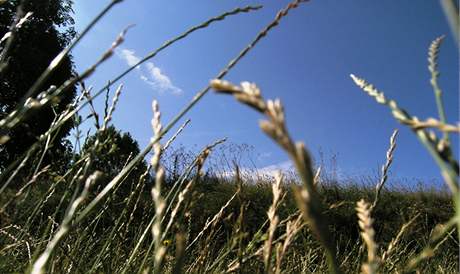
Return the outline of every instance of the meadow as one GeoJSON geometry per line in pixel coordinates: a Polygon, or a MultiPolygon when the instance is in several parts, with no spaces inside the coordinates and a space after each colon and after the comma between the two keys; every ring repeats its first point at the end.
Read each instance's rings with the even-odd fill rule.
{"type": "MultiPolygon", "coordinates": [[[[123,90],[122,80],[125,76],[175,43],[222,20],[260,9],[258,5],[237,8],[212,18],[167,41],[98,90],[87,89],[84,81],[97,71],[98,67],[112,57],[124,41],[129,28],[123,30],[113,43],[92,66],[57,87],[42,87],[63,59],[108,12],[122,1],[113,0],[50,64],[27,94],[35,94],[38,89],[46,91],[27,98],[19,107],[0,121],[0,144],[11,142],[9,132],[46,107],[55,104],[70,87],[77,84],[82,88],[78,98],[59,113],[46,131],[26,151],[0,171],[0,273],[316,273],[459,273],[460,206],[459,167],[452,150],[452,136],[460,132],[459,124],[449,124],[446,120],[441,88],[438,83],[439,70],[437,60],[444,37],[434,38],[428,51],[428,68],[439,114],[438,118],[418,119],[372,84],[356,75],[350,75],[350,80],[356,84],[356,90],[376,101],[376,107],[387,107],[394,120],[414,131],[414,142],[419,141],[438,166],[446,187],[442,190],[426,188],[396,188],[387,186],[389,172],[397,149],[398,131],[389,136],[387,154],[380,157],[384,163],[378,176],[345,183],[331,176],[331,168],[314,162],[303,142],[294,140],[286,125],[289,120],[280,99],[264,99],[262,90],[254,83],[244,82],[237,84],[224,80],[226,75],[275,28],[282,27],[282,22],[292,9],[307,7],[308,1],[294,0],[276,14],[273,20],[265,27],[169,122],[162,121],[160,102],[152,101],[152,138],[146,147],[140,149],[128,134],[123,134],[110,124],[123,90]],[[174,141],[188,126],[187,113],[205,96],[230,97],[261,115],[260,130],[286,153],[295,168],[294,174],[258,174],[239,165],[234,156],[215,153],[228,139],[215,140],[197,152],[175,149],[174,141]],[[60,159],[48,159],[49,144],[68,121],[73,121],[77,138],[74,148],[62,154],[60,159]],[[98,112],[93,104],[93,99],[105,96],[105,110],[98,112]],[[88,136],[80,130],[84,123],[92,123],[95,134],[88,136]],[[86,117],[80,116],[84,109],[91,113],[86,117]],[[168,133],[173,134],[170,139],[163,138],[168,133]]],[[[11,31],[6,40],[27,23],[27,15],[11,31]]]]}

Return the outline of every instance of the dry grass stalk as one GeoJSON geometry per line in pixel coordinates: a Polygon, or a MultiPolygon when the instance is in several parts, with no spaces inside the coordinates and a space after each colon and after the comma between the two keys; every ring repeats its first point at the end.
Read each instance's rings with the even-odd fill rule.
{"type": "MultiPolygon", "coordinates": [[[[0,75],[2,75],[4,71],[8,66],[9,63],[8,56],[15,42],[17,33],[23,25],[25,23],[34,15],[31,11],[24,15],[22,5],[19,5],[18,9],[17,7],[16,17],[13,23],[10,27],[8,33],[7,31],[0,40],[0,46],[6,41],[5,45],[2,46],[2,50],[0,53],[0,75]]],[[[0,134],[0,144],[3,138],[0,134]]]]}
{"type": "Polygon", "coordinates": [[[89,101],[90,109],[91,114],[87,117],[88,119],[91,115],[94,119],[96,131],[100,129],[99,115],[96,110],[94,106],[93,101],[91,95],[92,86],[91,86],[88,88],[86,88],[85,82],[81,81],[80,84],[82,91],[83,92],[81,92],[85,99],[89,101]]]}
{"type": "MultiPolygon", "coordinates": [[[[24,23],[25,23],[30,19],[32,18],[33,12],[29,12],[26,14],[21,18],[19,20],[15,25],[13,29],[5,33],[3,37],[0,40],[0,45],[6,41],[8,39],[12,37],[14,31],[16,31],[20,29],[24,23]]],[[[1,56],[5,55],[6,52],[3,52],[2,50],[1,56]]]]}
{"type": "Polygon", "coordinates": [[[386,98],[384,93],[375,88],[374,86],[363,79],[351,74],[351,77],[357,86],[377,101],[377,103],[385,105],[389,107],[394,118],[401,123],[412,128],[419,139],[434,159],[441,169],[444,180],[445,179],[446,183],[454,195],[455,196],[459,196],[458,185],[458,178],[459,174],[458,163],[450,152],[449,146],[444,143],[446,142],[441,142],[431,134],[427,133],[424,129],[417,128],[412,127],[418,124],[418,119],[414,118],[406,111],[398,106],[396,101],[386,98]]]}
{"type": "MultiPolygon", "coordinates": [[[[124,42],[124,38],[129,27],[122,31],[112,44],[109,49],[106,50],[98,60],[81,74],[64,82],[60,87],[51,86],[47,91],[38,95],[36,99],[29,96],[25,100],[24,104],[0,121],[0,128],[2,131],[14,129],[18,125],[33,112],[38,110],[54,102],[59,101],[59,96],[70,87],[83,80],[93,74],[99,66],[110,58],[113,54],[116,48],[124,42]]],[[[50,127],[49,132],[53,132],[55,127],[60,127],[64,121],[58,121],[50,127]]],[[[7,135],[1,133],[0,139],[7,135]]],[[[64,117],[62,117],[63,120],[68,120],[64,117]]]]}
{"type": "Polygon", "coordinates": [[[218,213],[215,214],[212,219],[206,221],[205,225],[198,234],[187,247],[186,250],[188,250],[194,245],[197,240],[201,238],[206,231],[212,226],[215,226],[222,218],[225,210],[237,196],[239,194],[239,190],[237,190],[234,194],[226,203],[226,204],[222,206],[218,213]]]}
{"type": "Polygon", "coordinates": [[[298,205],[302,212],[311,229],[317,238],[325,248],[331,273],[341,273],[335,254],[335,247],[331,240],[332,236],[329,231],[326,220],[323,216],[323,206],[314,183],[314,176],[311,159],[302,142],[294,143],[287,130],[285,123],[285,116],[283,107],[279,99],[265,101],[261,95],[259,88],[254,83],[244,82],[237,86],[227,81],[215,79],[211,81],[211,87],[217,92],[232,95],[240,102],[247,105],[263,114],[267,119],[259,122],[261,129],[282,148],[286,151],[294,163],[299,175],[303,182],[303,187],[300,195],[296,195],[298,205]]]}
{"type": "MultiPolygon", "coordinates": [[[[208,145],[197,155],[192,163],[186,168],[184,173],[178,178],[172,187],[169,191],[166,197],[166,201],[174,201],[179,193],[180,190],[188,177],[196,166],[197,170],[197,175],[199,175],[206,158],[207,158],[212,149],[226,141],[226,138],[215,141],[213,144],[208,145]]],[[[169,212],[172,206],[173,202],[169,202],[167,207],[166,212],[169,212]]]]}
{"type": "Polygon", "coordinates": [[[389,107],[395,119],[401,123],[410,126],[419,140],[425,147],[441,170],[441,174],[445,182],[452,192],[452,198],[454,205],[457,222],[457,233],[460,238],[460,199],[459,180],[460,170],[458,162],[451,148],[448,133],[452,130],[459,133],[458,127],[447,125],[445,117],[444,106],[442,100],[442,93],[437,83],[439,73],[437,69],[437,56],[442,38],[438,38],[432,44],[429,50],[429,69],[432,77],[431,82],[434,89],[438,110],[441,121],[439,122],[434,119],[429,119],[424,122],[420,122],[416,117],[412,117],[408,112],[398,106],[394,100],[388,100],[383,93],[376,89],[373,85],[358,77],[351,75],[351,77],[356,84],[358,86],[372,97],[374,97],[378,103],[385,105],[389,107]],[[440,129],[444,135],[440,141],[433,132],[427,132],[425,129],[429,127],[434,127],[440,129]]]}
{"type": "Polygon", "coordinates": [[[383,187],[387,180],[388,176],[388,171],[391,165],[392,164],[394,151],[396,147],[396,138],[399,130],[395,130],[390,138],[390,146],[386,153],[386,161],[384,165],[382,167],[381,172],[382,174],[379,182],[376,186],[376,189],[374,201],[371,207],[372,211],[376,206],[379,200],[380,194],[383,187]]]}
{"type": "MultiPolygon", "coordinates": [[[[162,237],[162,241],[165,238],[170,228],[175,220],[177,213],[178,213],[181,206],[185,201],[186,199],[186,195],[191,191],[192,187],[196,182],[201,175],[203,166],[204,166],[204,162],[205,162],[210,153],[210,149],[205,149],[204,152],[199,155],[197,162],[197,175],[191,180],[189,182],[179,194],[176,204],[173,210],[172,209],[171,215],[169,218],[168,224],[167,224],[162,237]]],[[[168,212],[169,211],[164,212],[167,214],[168,212]]]]}
{"type": "Polygon", "coordinates": [[[155,204],[155,213],[156,219],[152,226],[152,230],[153,240],[155,244],[154,257],[154,273],[161,273],[161,270],[164,257],[166,253],[166,248],[162,242],[162,236],[161,219],[163,215],[165,207],[165,202],[161,195],[161,186],[164,180],[164,169],[161,167],[159,167],[156,173],[155,186],[152,190],[152,197],[155,204]]]}
{"type": "Polygon", "coordinates": [[[0,193],[1,195],[10,184],[13,180],[26,165],[33,153],[33,151],[29,151],[29,153],[28,151],[23,159],[19,158],[16,160],[14,164],[16,165],[16,161],[18,161],[19,165],[14,169],[12,173],[9,174],[10,170],[9,169],[3,170],[1,174],[0,175],[0,182],[4,181],[1,179],[6,179],[6,180],[0,188],[0,193]],[[6,177],[6,175],[7,174],[10,176],[6,177]]]}
{"type": "Polygon", "coordinates": [[[102,125],[102,130],[104,130],[106,129],[108,124],[112,119],[113,113],[119,100],[120,95],[123,88],[123,84],[120,84],[116,90],[115,94],[112,100],[112,103],[106,114],[104,118],[103,127],[102,125]]]}
{"type": "Polygon", "coordinates": [[[401,123],[412,127],[413,125],[417,124],[413,117],[408,114],[405,110],[399,107],[395,100],[387,99],[384,94],[384,93],[378,90],[371,84],[367,82],[367,81],[352,74],[350,76],[357,86],[359,87],[370,96],[374,98],[380,104],[386,105],[391,109],[393,117],[401,123]]]}
{"type": "MultiPolygon", "coordinates": [[[[58,88],[52,86],[45,92],[40,93],[35,100],[35,98],[28,97],[23,104],[0,121],[0,144],[6,143],[9,139],[8,132],[19,124],[30,115],[41,108],[59,100],[61,93],[65,91],[69,88],[92,74],[100,64],[107,60],[111,56],[113,55],[113,51],[123,42],[127,29],[125,29],[117,38],[99,60],[88,69],[81,76],[77,76],[66,81],[58,88]]],[[[19,157],[4,170],[0,175],[0,183],[8,176],[8,180],[12,180],[25,162],[27,162],[28,158],[40,148],[43,143],[47,142],[54,132],[60,128],[65,122],[74,117],[73,115],[78,112],[75,104],[72,104],[58,116],[56,120],[51,124],[49,129],[44,134],[40,135],[37,141],[20,157],[19,157]]],[[[0,194],[7,185],[8,187],[9,182],[7,181],[0,190],[0,194]]],[[[86,212],[83,216],[87,215],[86,212]]]]}
{"type": "Polygon", "coordinates": [[[302,229],[303,225],[302,220],[302,216],[300,213],[299,216],[294,220],[296,221],[289,220],[286,225],[286,237],[284,241],[284,242],[278,244],[277,246],[276,259],[276,263],[275,274],[280,274],[281,272],[281,268],[283,259],[286,253],[289,246],[290,246],[298,232],[302,229]]]}
{"type": "MultiPolygon", "coordinates": [[[[245,256],[240,260],[234,260],[228,264],[227,268],[226,273],[234,272],[238,270],[244,264],[253,258],[258,257],[263,259],[264,245],[257,247],[257,243],[262,242],[265,240],[264,233],[264,227],[268,224],[269,220],[267,219],[262,225],[259,230],[255,233],[252,240],[248,243],[245,251],[244,252],[245,256]]],[[[285,219],[279,222],[278,226],[282,226],[290,222],[295,218],[302,218],[302,215],[300,211],[297,211],[289,216],[285,219]]],[[[279,237],[275,240],[273,240],[272,244],[277,245],[287,238],[287,233],[285,233],[279,237]]],[[[304,227],[305,223],[302,222],[301,226],[299,230],[304,227]]],[[[281,200],[283,200],[286,196],[284,194],[281,200]]],[[[277,252],[279,251],[277,248],[277,252]]]]}
{"type": "MultiPolygon", "coordinates": [[[[155,247],[154,254],[154,273],[161,273],[163,260],[166,253],[166,248],[162,242],[163,232],[162,234],[161,222],[166,206],[165,201],[161,194],[161,190],[164,180],[165,172],[162,166],[160,166],[160,160],[162,152],[162,147],[159,141],[153,146],[154,153],[151,159],[151,165],[155,171],[155,185],[152,189],[152,197],[155,204],[155,220],[152,226],[152,234],[155,247]]],[[[160,134],[162,129],[161,118],[161,112],[160,112],[158,103],[155,99],[152,104],[153,114],[152,122],[151,122],[155,138],[160,134]]]]}
{"type": "Polygon", "coordinates": [[[185,201],[186,196],[190,191],[195,181],[193,178],[185,187],[180,193],[178,199],[174,208],[171,213],[171,215],[167,224],[165,228],[164,232],[162,236],[162,241],[165,238],[174,221],[175,221],[176,216],[178,213],[181,206],[185,201]]]}
{"type": "MultiPolygon", "coordinates": [[[[430,72],[432,75],[430,82],[433,86],[437,86],[437,81],[440,74],[438,70],[438,57],[440,49],[441,44],[445,37],[444,35],[443,35],[433,40],[429,48],[428,55],[428,60],[429,64],[428,68],[430,72]]],[[[433,88],[436,89],[438,88],[433,88]]]]}
{"type": "MultiPolygon", "coordinates": [[[[182,186],[182,179],[184,183],[185,180],[190,173],[197,164],[199,160],[198,159],[210,151],[215,147],[221,144],[227,140],[225,138],[216,141],[213,143],[205,147],[202,151],[196,158],[191,165],[188,166],[185,173],[181,176],[183,177],[177,181],[170,190],[168,194],[165,199],[168,201],[174,201],[179,193],[180,189],[182,186]],[[168,198],[172,195],[172,198],[168,198]],[[175,188],[177,190],[174,192],[175,188]]],[[[144,241],[153,224],[156,220],[156,216],[153,216],[141,234],[129,256],[121,272],[122,274],[127,272],[129,267],[139,252],[140,248],[144,241]]],[[[172,202],[167,202],[167,207],[165,212],[169,212],[169,211],[173,204],[172,202]]],[[[163,223],[166,217],[165,213],[161,222],[163,223]]]]}
{"type": "Polygon", "coordinates": [[[362,231],[360,233],[366,245],[367,249],[367,263],[362,265],[362,272],[368,274],[373,274],[377,273],[380,262],[377,252],[378,246],[374,240],[375,232],[372,226],[373,224],[373,220],[371,217],[371,208],[370,204],[366,202],[362,198],[357,204],[356,208],[358,219],[359,225],[362,231]]]}
{"type": "Polygon", "coordinates": [[[47,166],[46,166],[41,170],[34,175],[33,176],[29,182],[19,189],[13,197],[0,208],[0,215],[4,213],[5,210],[8,206],[10,204],[16,199],[20,197],[28,187],[35,183],[40,176],[46,174],[49,170],[51,166],[49,165],[47,166]]]}
{"type": "MultiPolygon", "coordinates": [[[[428,64],[429,62],[428,68],[430,72],[431,76],[430,83],[432,86],[435,95],[436,103],[441,124],[445,124],[447,123],[442,96],[442,91],[439,86],[438,79],[440,73],[438,69],[438,56],[441,44],[445,37],[441,36],[434,40],[431,44],[429,48],[428,55],[428,64]]],[[[447,130],[443,130],[443,140],[449,144],[449,135],[447,130]]]]}
{"type": "Polygon", "coordinates": [[[125,225],[125,230],[123,234],[124,235],[126,235],[128,233],[129,227],[135,216],[134,215],[136,211],[139,204],[140,198],[141,200],[142,195],[140,194],[142,190],[148,174],[149,174],[151,167],[152,166],[148,166],[143,174],[140,176],[138,184],[136,187],[135,191],[139,191],[139,193],[136,200],[135,201],[128,219],[125,225]]]}
{"type": "Polygon", "coordinates": [[[167,150],[169,147],[181,133],[185,128],[191,121],[190,119],[187,119],[179,128],[173,136],[167,141],[163,147],[163,151],[167,150]]]}
{"type": "Polygon", "coordinates": [[[141,197],[142,197],[141,192],[144,186],[145,178],[150,168],[148,165],[145,172],[140,176],[138,181],[136,185],[129,195],[124,201],[125,206],[119,216],[112,228],[107,237],[104,244],[96,258],[93,263],[90,270],[86,273],[95,273],[100,265],[101,267],[100,261],[104,256],[108,256],[110,252],[113,252],[113,246],[117,241],[115,240],[117,236],[121,239],[125,239],[125,237],[128,233],[130,228],[129,226],[134,218],[134,214],[136,210],[141,197]],[[131,209],[131,213],[128,217],[128,210],[131,209]],[[134,205],[131,204],[135,198],[134,205]],[[127,219],[124,223],[123,221],[127,219]]]}
{"type": "Polygon", "coordinates": [[[22,4],[17,7],[16,11],[16,15],[14,20],[9,28],[9,31],[1,38],[0,45],[6,41],[5,45],[2,47],[2,51],[0,54],[0,76],[8,66],[9,62],[8,61],[8,56],[12,48],[15,43],[17,33],[24,23],[26,23],[30,18],[34,14],[30,12],[24,15],[23,6],[22,4]]]}
{"type": "Polygon", "coordinates": [[[313,179],[314,184],[317,188],[318,186],[319,185],[321,181],[321,176],[322,168],[321,166],[317,168],[315,175],[313,179]]]}
{"type": "Polygon", "coordinates": [[[458,4],[459,3],[454,0],[441,0],[440,3],[447,21],[448,22],[455,42],[457,46],[460,46],[460,26],[459,11],[458,4]]]}
{"type": "Polygon", "coordinates": [[[25,101],[28,98],[34,96],[37,92],[44,84],[49,78],[52,74],[54,70],[58,68],[61,63],[65,60],[65,58],[71,51],[80,41],[98,22],[102,18],[111,10],[113,6],[122,2],[124,0],[111,0],[107,5],[98,15],[93,18],[90,22],[75,38],[72,42],[53,59],[45,70],[38,78],[32,86],[23,97],[21,101],[25,101]]]}
{"type": "Polygon", "coordinates": [[[444,134],[453,133],[460,133],[460,126],[458,125],[447,124],[438,120],[434,118],[429,118],[423,121],[418,120],[415,116],[413,120],[413,121],[409,122],[408,126],[411,126],[414,130],[427,129],[431,128],[436,129],[443,132],[444,134]]]}
{"type": "Polygon", "coordinates": [[[279,218],[276,214],[276,208],[277,208],[283,193],[281,185],[282,181],[282,176],[280,173],[276,173],[275,182],[272,186],[273,199],[272,204],[269,209],[267,213],[269,222],[268,235],[267,239],[264,244],[263,255],[265,267],[265,273],[272,273],[273,271],[271,266],[272,252],[272,244],[276,229],[279,223],[279,218]]]}
{"type": "MultiPolygon", "coordinates": [[[[160,120],[161,116],[158,103],[155,99],[152,103],[152,108],[154,116],[153,117],[151,122],[154,133],[154,137],[151,138],[154,139],[158,137],[161,133],[162,129],[162,125],[160,120]]],[[[156,142],[153,146],[153,155],[150,163],[154,170],[157,171],[159,167],[160,163],[160,159],[162,154],[162,147],[160,143],[156,142]]]]}
{"type": "Polygon", "coordinates": [[[48,261],[55,249],[66,235],[69,231],[71,227],[71,222],[78,208],[83,201],[87,198],[89,191],[90,186],[92,185],[101,177],[102,173],[96,170],[92,175],[88,177],[85,183],[84,188],[80,195],[73,202],[70,206],[68,211],[64,217],[63,221],[58,230],[53,237],[48,243],[45,250],[38,258],[34,263],[31,270],[31,274],[39,274],[43,273],[46,265],[48,261]]]}
{"type": "Polygon", "coordinates": [[[432,234],[430,238],[427,246],[419,253],[410,260],[403,272],[404,273],[411,273],[424,261],[432,257],[437,249],[442,245],[455,230],[455,226],[460,222],[460,217],[457,215],[452,218],[445,224],[438,224],[433,230],[432,234]]]}
{"type": "Polygon", "coordinates": [[[407,222],[403,224],[396,237],[392,239],[388,246],[386,251],[382,254],[382,261],[384,262],[388,261],[386,259],[390,257],[394,251],[396,246],[400,241],[403,235],[406,231],[414,222],[420,215],[421,214],[417,214],[407,222]]]}
{"type": "Polygon", "coordinates": [[[434,118],[429,118],[424,121],[420,121],[417,117],[411,116],[403,109],[399,107],[396,101],[386,98],[383,92],[377,90],[374,86],[363,79],[351,74],[351,78],[352,78],[356,85],[365,91],[369,96],[374,97],[377,102],[381,104],[386,105],[390,108],[395,119],[396,119],[401,123],[410,127],[415,131],[428,128],[435,128],[441,131],[446,132],[460,132],[460,127],[452,125],[446,124],[446,122],[440,121],[434,118]]]}
{"type": "Polygon", "coordinates": [[[186,239],[184,234],[182,233],[177,233],[175,237],[176,246],[175,263],[171,272],[171,273],[176,274],[184,273],[183,272],[183,266],[185,262],[185,249],[186,239]]]}

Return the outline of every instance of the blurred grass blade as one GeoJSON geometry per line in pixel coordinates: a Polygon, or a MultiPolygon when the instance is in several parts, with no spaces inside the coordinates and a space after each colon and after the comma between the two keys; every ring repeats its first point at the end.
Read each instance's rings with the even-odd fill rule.
{"type": "Polygon", "coordinates": [[[450,0],[440,0],[441,5],[452,32],[454,39],[456,43],[457,47],[460,47],[460,27],[459,12],[458,1],[450,0]]]}

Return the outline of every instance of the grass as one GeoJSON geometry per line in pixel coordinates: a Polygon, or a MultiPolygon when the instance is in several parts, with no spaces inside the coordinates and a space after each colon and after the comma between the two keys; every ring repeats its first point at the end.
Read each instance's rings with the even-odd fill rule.
{"type": "MultiPolygon", "coordinates": [[[[237,233],[235,226],[242,211],[243,236],[241,240],[243,248],[249,249],[249,243],[254,241],[254,253],[263,248],[269,225],[267,221],[267,211],[272,204],[272,184],[265,179],[255,184],[240,184],[236,181],[222,182],[217,178],[209,177],[196,182],[187,214],[178,213],[179,219],[163,241],[168,249],[165,261],[165,269],[174,268],[178,231],[182,231],[186,247],[203,231],[202,236],[187,250],[183,270],[195,263],[204,247],[209,248],[206,261],[212,262],[229,246],[237,233]],[[241,191],[235,198],[231,199],[239,187],[241,191]],[[220,209],[231,200],[219,216],[220,209]],[[210,222],[217,214],[216,221],[210,222]],[[209,237],[213,244],[209,247],[209,237]]],[[[89,221],[76,228],[60,246],[70,246],[73,253],[66,249],[58,249],[53,260],[57,271],[69,266],[69,255],[79,264],[73,266],[74,271],[88,272],[95,265],[98,272],[110,273],[122,269],[133,248],[140,238],[149,221],[148,217],[154,215],[148,191],[149,186],[145,186],[144,191],[135,193],[122,211],[118,210],[116,202],[106,203],[107,209],[96,221],[89,221]],[[141,197],[134,211],[134,195],[141,197]],[[87,224],[91,224],[91,233],[85,232],[87,224]],[[102,253],[101,259],[95,258],[102,253]]],[[[390,254],[386,256],[384,265],[387,270],[391,268],[403,269],[412,255],[423,250],[437,224],[447,222],[454,211],[448,193],[424,190],[398,190],[384,189],[381,194],[379,205],[374,209],[372,215],[378,252],[381,257],[403,226],[417,216],[402,233],[390,254]]],[[[360,239],[358,219],[355,210],[356,202],[362,199],[371,200],[374,195],[374,189],[357,184],[344,186],[338,184],[328,185],[318,187],[326,208],[325,215],[329,222],[329,227],[336,240],[338,260],[342,262],[341,268],[346,272],[354,272],[366,258],[360,239]]],[[[34,189],[27,200],[17,202],[7,213],[14,220],[2,221],[2,241],[5,246],[17,244],[2,252],[2,272],[8,273],[25,269],[29,263],[26,241],[33,250],[51,220],[46,217],[39,217],[21,242],[18,237],[26,220],[27,214],[36,204],[41,202],[41,192],[47,190],[45,181],[34,189]]],[[[300,272],[299,265],[304,265],[306,272],[327,272],[327,266],[322,260],[324,253],[307,227],[303,226],[289,246],[281,264],[282,272],[300,272]]],[[[458,266],[457,239],[453,233],[438,248],[434,257],[423,263],[419,268],[427,273],[437,272],[440,266],[446,273],[454,273],[458,266]]],[[[274,241],[284,239],[287,220],[295,221],[298,211],[290,184],[281,184],[286,195],[276,210],[279,221],[274,236],[274,241]]],[[[137,271],[153,239],[150,230],[127,272],[137,271]]],[[[246,261],[241,268],[244,273],[264,272],[263,257],[259,255],[246,261]]],[[[49,199],[42,216],[51,216],[59,201],[49,199]]],[[[234,251],[227,256],[225,262],[229,264],[238,257],[236,246],[234,251]]],[[[252,255],[250,250],[242,250],[243,259],[252,255]]],[[[212,268],[214,272],[224,271],[228,264],[216,269],[212,268]]],[[[195,265],[196,271],[212,267],[195,265]]],[[[53,196],[61,197],[66,190],[62,189],[53,196]]],[[[171,187],[168,183],[163,190],[167,193],[171,187]]],[[[153,261],[147,261],[145,265],[150,265],[153,261]]],[[[58,222],[53,223],[56,230],[58,222]]]]}
{"type": "MultiPolygon", "coordinates": [[[[458,187],[458,166],[450,147],[450,134],[458,134],[459,126],[446,124],[441,89],[437,82],[438,75],[437,60],[442,38],[436,39],[429,50],[429,69],[440,118],[418,120],[365,80],[352,75],[352,80],[379,103],[388,107],[397,121],[411,128],[438,165],[450,192],[422,190],[398,190],[385,187],[397,143],[396,132],[392,135],[380,178],[375,178],[375,186],[364,186],[360,181],[344,184],[328,180],[314,165],[304,144],[293,140],[287,128],[281,100],[265,100],[256,84],[246,82],[236,85],[222,79],[228,72],[295,8],[308,1],[295,0],[277,13],[274,19],[249,42],[236,57],[169,122],[163,125],[158,101],[153,102],[152,139],[145,148],[126,158],[108,176],[95,168],[95,162],[109,152],[102,148],[115,146],[114,139],[106,137],[112,115],[120,98],[122,87],[117,88],[110,107],[108,94],[103,115],[96,113],[92,100],[107,90],[136,67],[182,39],[217,22],[239,14],[257,11],[261,6],[238,8],[221,14],[193,27],[165,43],[93,94],[83,84],[84,79],[96,71],[97,67],[111,57],[115,49],[125,40],[126,28],[98,61],[78,76],[36,98],[26,98],[23,105],[0,122],[0,142],[8,142],[8,132],[43,107],[52,103],[71,85],[82,83],[82,95],[62,113],[57,114],[55,121],[28,151],[0,174],[0,272],[5,273],[222,273],[228,272],[249,273],[455,273],[459,270],[460,194],[458,187]],[[296,176],[258,176],[248,179],[236,164],[228,177],[222,178],[220,170],[207,170],[206,161],[225,140],[217,140],[196,154],[176,154],[175,159],[167,158],[171,143],[190,121],[185,122],[168,142],[162,139],[210,90],[233,96],[236,100],[261,113],[265,119],[258,125],[291,159],[296,169],[296,176]],[[52,163],[48,166],[44,159],[49,141],[67,120],[76,120],[76,133],[81,122],[76,115],[84,106],[89,106],[95,120],[96,134],[90,139],[78,139],[85,149],[71,152],[69,166],[63,169],[52,163]],[[153,150],[149,163],[144,159],[153,150]],[[434,129],[442,134],[438,138],[434,129]]],[[[110,9],[121,1],[112,1],[62,54],[67,54],[110,9]]],[[[34,94],[63,58],[60,54],[26,94],[34,94]]]]}

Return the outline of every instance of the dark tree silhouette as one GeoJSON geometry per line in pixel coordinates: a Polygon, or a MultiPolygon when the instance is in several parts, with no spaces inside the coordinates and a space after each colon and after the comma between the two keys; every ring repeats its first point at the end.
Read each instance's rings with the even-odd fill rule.
{"type": "MultiPolygon", "coordinates": [[[[90,172],[91,173],[96,170],[104,172],[102,178],[94,185],[90,188],[89,200],[93,199],[123,168],[129,160],[137,156],[140,152],[139,146],[136,140],[133,139],[129,133],[124,133],[118,130],[113,126],[109,126],[106,130],[98,132],[89,137],[83,146],[81,154],[91,153],[91,158],[92,162],[90,172]],[[98,145],[95,145],[97,141],[98,145]]],[[[106,199],[104,206],[108,213],[102,215],[98,225],[97,231],[104,234],[109,228],[114,226],[116,219],[123,210],[127,206],[133,210],[134,217],[132,225],[134,226],[139,225],[146,211],[152,208],[150,193],[153,179],[148,173],[142,182],[139,177],[147,170],[147,165],[145,161],[140,161],[127,175],[119,185],[118,184],[106,199]],[[129,195],[141,195],[138,201],[138,211],[133,207],[135,202],[138,198],[134,198],[129,205],[127,204],[129,195]]],[[[134,234],[129,233],[124,237],[127,239],[134,237],[134,234]]]]}
{"type": "MultiPolygon", "coordinates": [[[[136,140],[133,139],[129,133],[122,133],[113,126],[109,126],[107,129],[89,137],[82,149],[82,153],[93,153],[93,160],[92,169],[102,171],[104,174],[105,179],[101,180],[102,185],[106,183],[120,172],[130,159],[132,159],[137,156],[140,152],[139,146],[136,140]],[[100,144],[95,148],[95,145],[97,138],[100,144]]],[[[132,191],[133,184],[137,183],[140,177],[145,171],[147,167],[145,162],[141,160],[129,174],[118,191],[118,196],[125,197],[132,191]]],[[[146,180],[149,181],[151,177],[147,177],[146,180]]]]}
{"type": "MultiPolygon", "coordinates": [[[[16,34],[14,42],[7,55],[7,66],[0,76],[0,119],[2,119],[17,107],[23,97],[57,54],[62,51],[75,35],[73,26],[74,22],[72,18],[72,0],[42,0],[38,1],[28,0],[22,1],[10,0],[0,5],[0,37],[7,33],[15,18],[21,1],[23,13],[34,12],[31,20],[24,24],[16,34]]],[[[51,106],[44,108],[9,133],[10,139],[6,144],[0,146],[0,170],[26,151],[36,140],[38,136],[46,131],[58,112],[59,114],[75,98],[76,88],[72,87],[65,92],[59,102],[51,106]]],[[[71,57],[67,57],[51,76],[47,82],[38,91],[44,91],[52,85],[59,86],[73,75],[73,64],[71,57]]],[[[68,134],[72,126],[71,121],[63,126],[55,137],[49,153],[57,153],[66,147],[63,140],[68,134]]],[[[4,51],[4,45],[0,45],[0,52],[4,51]]]]}

